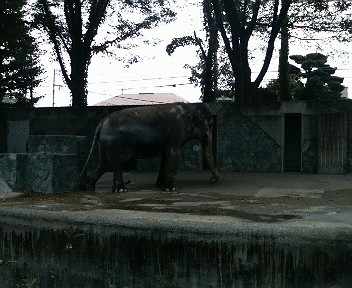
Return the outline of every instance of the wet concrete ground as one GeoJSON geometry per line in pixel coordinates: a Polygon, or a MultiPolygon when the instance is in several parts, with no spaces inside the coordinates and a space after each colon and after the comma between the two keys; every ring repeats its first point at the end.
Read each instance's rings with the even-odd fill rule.
{"type": "MultiPolygon", "coordinates": [[[[0,210],[9,208],[28,209],[32,211],[81,212],[89,213],[106,210],[112,213],[119,211],[130,211],[131,216],[136,215],[136,211],[155,212],[162,218],[163,213],[173,213],[191,216],[224,216],[241,223],[282,223],[319,222],[331,225],[338,224],[352,225],[352,175],[333,175],[289,173],[236,173],[232,172],[222,173],[218,183],[213,184],[208,181],[211,175],[208,171],[200,171],[196,172],[179,172],[175,183],[178,188],[177,192],[162,192],[153,187],[158,173],[149,173],[133,172],[125,174],[125,179],[132,182],[127,185],[128,193],[111,193],[112,173],[106,173],[98,183],[95,192],[81,192],[57,195],[47,195],[31,193],[21,195],[14,198],[0,200],[0,210]]],[[[143,215],[148,218],[148,213],[143,215]]]]}

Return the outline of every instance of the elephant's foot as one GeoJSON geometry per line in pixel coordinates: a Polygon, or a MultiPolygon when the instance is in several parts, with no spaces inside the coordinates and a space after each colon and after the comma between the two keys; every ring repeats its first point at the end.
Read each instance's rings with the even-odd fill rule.
{"type": "Polygon", "coordinates": [[[164,187],[163,190],[165,192],[173,192],[177,191],[177,188],[175,187],[164,187]]]}
{"type": "Polygon", "coordinates": [[[167,185],[161,181],[157,180],[156,184],[155,182],[155,187],[160,189],[165,192],[173,192],[177,190],[177,188],[172,185],[167,185]]]}
{"type": "Polygon", "coordinates": [[[177,190],[177,189],[172,182],[166,182],[159,188],[162,188],[163,191],[168,192],[173,192],[177,190]]]}
{"type": "Polygon", "coordinates": [[[122,183],[124,184],[121,185],[113,186],[112,191],[112,192],[117,193],[123,193],[128,191],[125,186],[125,184],[130,184],[131,182],[132,181],[128,180],[122,183]]]}
{"type": "Polygon", "coordinates": [[[119,185],[121,186],[115,187],[112,188],[112,192],[117,193],[122,193],[127,192],[127,190],[125,186],[123,185],[119,185]]]}

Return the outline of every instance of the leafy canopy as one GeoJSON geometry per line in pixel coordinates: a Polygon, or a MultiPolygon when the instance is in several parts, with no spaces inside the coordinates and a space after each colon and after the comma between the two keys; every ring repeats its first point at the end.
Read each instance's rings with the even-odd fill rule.
{"type": "MultiPolygon", "coordinates": [[[[130,40],[140,36],[143,30],[152,28],[161,23],[170,21],[174,18],[175,14],[167,5],[169,1],[163,0],[153,0],[149,1],[141,0],[126,0],[122,1],[104,0],[64,0],[60,1],[52,0],[36,0],[35,17],[37,27],[46,33],[54,50],[55,55],[59,63],[63,77],[72,95],[72,106],[83,106],[87,105],[87,88],[88,68],[91,62],[92,56],[97,53],[110,53],[109,48],[114,46],[122,49],[132,47],[130,40]]],[[[132,63],[138,60],[138,57],[134,57],[129,61],[132,63]]]]}

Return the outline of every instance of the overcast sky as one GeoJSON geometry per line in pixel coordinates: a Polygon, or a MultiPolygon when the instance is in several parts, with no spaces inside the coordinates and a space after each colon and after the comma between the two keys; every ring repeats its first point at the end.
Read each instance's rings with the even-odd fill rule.
{"type": "MultiPolygon", "coordinates": [[[[173,38],[193,34],[193,31],[198,31],[198,35],[202,35],[202,24],[201,7],[192,4],[199,2],[198,0],[187,1],[186,7],[178,11],[177,21],[149,31],[145,34],[148,39],[158,38],[162,41],[155,46],[142,45],[126,53],[135,53],[141,57],[140,62],[128,66],[117,59],[99,55],[93,56],[89,69],[88,86],[88,105],[93,105],[104,100],[123,94],[150,93],[157,93],[161,92],[174,93],[191,102],[199,101],[200,89],[189,83],[190,70],[184,68],[185,63],[192,65],[197,64],[196,47],[192,46],[177,49],[172,56],[168,56],[165,50],[167,45],[173,38]]],[[[40,87],[35,89],[35,96],[44,95],[45,97],[38,102],[37,107],[47,107],[53,105],[53,94],[55,106],[70,106],[71,102],[70,92],[64,83],[57,63],[49,61],[50,57],[48,53],[41,58],[45,69],[44,80],[40,87]],[[54,69],[55,71],[55,83],[54,80],[54,69]]],[[[326,52],[329,56],[328,63],[339,69],[334,75],[345,77],[343,84],[349,88],[349,96],[352,97],[352,64],[351,57],[345,52],[352,51],[352,44],[348,43],[341,44],[337,43],[325,51],[318,51],[315,47],[303,46],[300,42],[290,46],[290,54],[304,54],[318,52],[326,52]]],[[[263,84],[272,79],[277,78],[277,53],[273,58],[269,71],[266,75],[263,84]]],[[[253,76],[255,78],[255,72],[259,71],[262,60],[262,53],[256,50],[253,54],[252,66],[253,76]]],[[[121,55],[118,50],[116,56],[121,55]]]]}

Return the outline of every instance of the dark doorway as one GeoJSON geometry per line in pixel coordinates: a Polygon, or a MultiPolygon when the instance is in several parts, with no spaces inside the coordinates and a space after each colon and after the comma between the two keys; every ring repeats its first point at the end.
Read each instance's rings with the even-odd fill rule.
{"type": "Polygon", "coordinates": [[[292,113],[288,114],[285,114],[284,120],[285,122],[285,128],[284,135],[285,133],[284,152],[284,171],[289,172],[300,172],[301,170],[301,114],[297,113],[292,113]]]}

